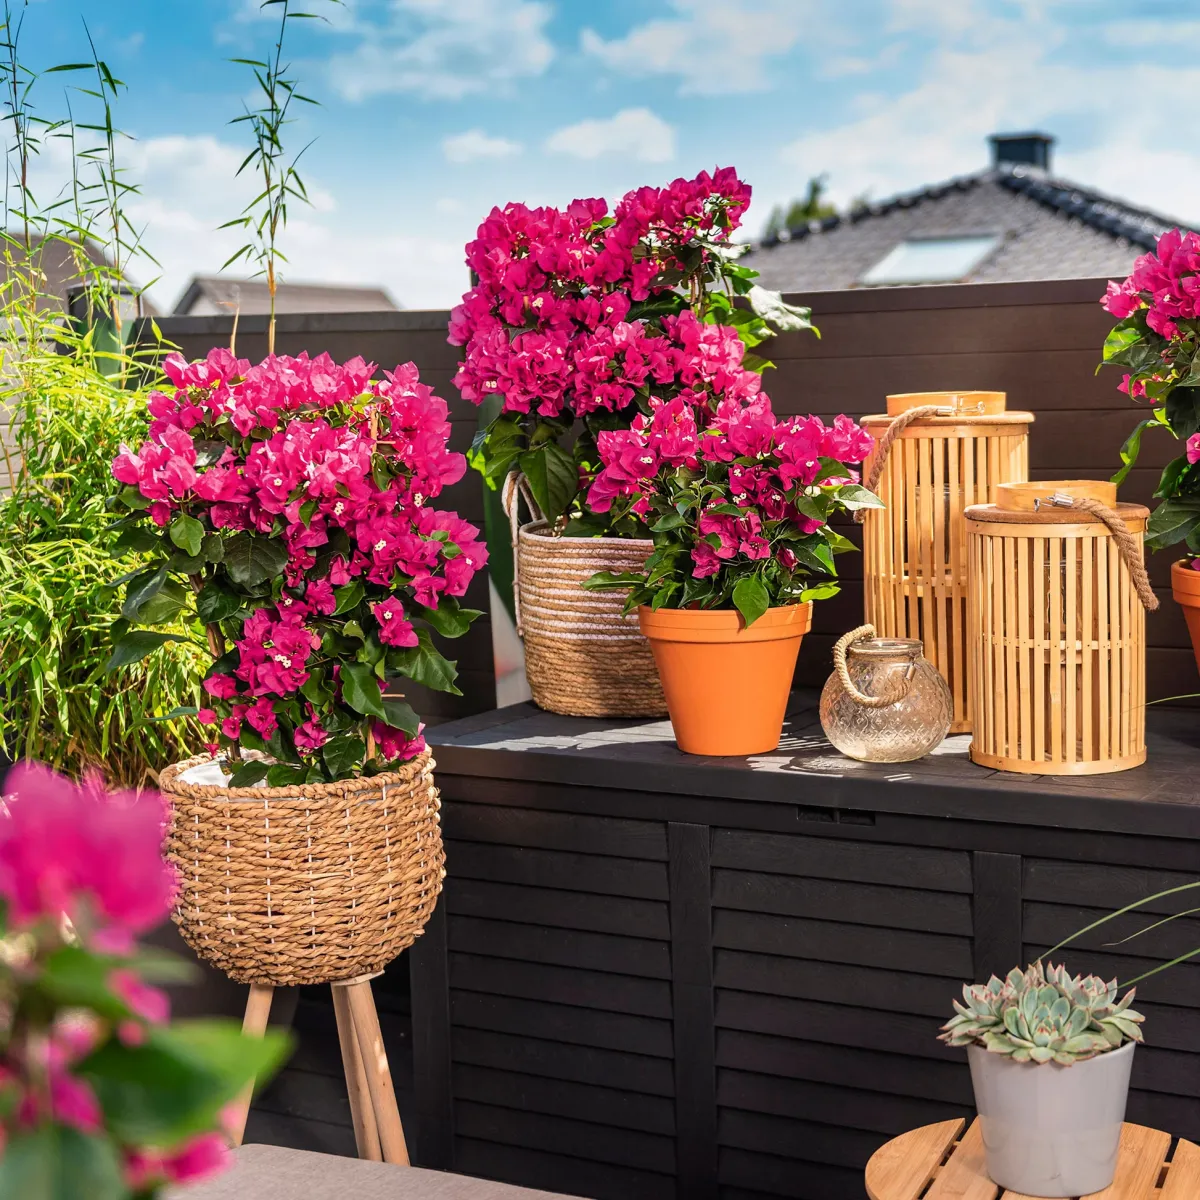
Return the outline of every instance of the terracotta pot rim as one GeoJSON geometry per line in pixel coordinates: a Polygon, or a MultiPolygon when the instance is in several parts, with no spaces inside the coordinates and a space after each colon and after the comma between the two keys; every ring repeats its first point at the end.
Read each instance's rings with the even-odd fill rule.
{"type": "Polygon", "coordinates": [[[653,612],[647,605],[638,608],[639,625],[643,634],[652,641],[742,642],[799,639],[811,629],[813,602],[808,601],[795,604],[772,607],[748,628],[737,609],[661,609],[653,612]]]}
{"type": "Polygon", "coordinates": [[[1172,563],[1171,572],[1172,593],[1175,600],[1184,606],[1200,606],[1200,571],[1187,566],[1188,559],[1179,559],[1172,563]]]}

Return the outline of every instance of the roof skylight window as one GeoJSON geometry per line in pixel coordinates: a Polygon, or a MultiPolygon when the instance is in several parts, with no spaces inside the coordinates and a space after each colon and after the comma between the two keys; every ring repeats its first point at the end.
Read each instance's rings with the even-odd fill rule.
{"type": "Polygon", "coordinates": [[[864,274],[861,281],[865,285],[894,285],[956,282],[965,279],[1001,241],[998,234],[964,236],[915,238],[902,241],[864,274]]]}

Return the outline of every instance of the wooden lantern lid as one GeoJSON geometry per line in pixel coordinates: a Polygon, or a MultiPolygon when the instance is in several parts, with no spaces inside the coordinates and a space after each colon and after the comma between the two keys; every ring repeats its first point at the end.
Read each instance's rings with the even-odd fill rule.
{"type": "Polygon", "coordinates": [[[1055,480],[1046,481],[1015,482],[998,484],[995,489],[995,504],[998,509],[1008,512],[1033,512],[1044,509],[1053,496],[1067,496],[1073,499],[1082,498],[1094,499],[1113,509],[1117,504],[1117,485],[1108,481],[1082,480],[1055,480]]]}
{"type": "Polygon", "coordinates": [[[995,488],[996,503],[969,506],[963,511],[967,520],[992,524],[1053,524],[1078,526],[1103,523],[1092,514],[1053,502],[1055,497],[1085,498],[1096,500],[1117,512],[1133,532],[1142,532],[1150,511],[1142,505],[1116,502],[1116,485],[1106,481],[1082,480],[1058,480],[998,484],[995,488]]]}
{"type": "Polygon", "coordinates": [[[990,416],[1006,412],[1006,393],[998,391],[952,391],[948,390],[887,395],[887,416],[895,417],[913,408],[935,405],[955,410],[950,416],[990,416]]]}

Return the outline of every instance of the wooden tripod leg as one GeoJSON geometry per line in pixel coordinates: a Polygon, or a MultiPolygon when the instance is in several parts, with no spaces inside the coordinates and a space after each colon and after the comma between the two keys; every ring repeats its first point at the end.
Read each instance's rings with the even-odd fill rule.
{"type": "Polygon", "coordinates": [[[383,1161],[374,1109],[345,986],[335,982],[331,987],[343,1065],[359,1158],[374,1161],[383,1161]]]}
{"type": "Polygon", "coordinates": [[[356,1033],[373,1107],[384,1162],[409,1166],[408,1153],[370,983],[365,979],[344,985],[354,1028],[356,1033]]]}
{"type": "MultiPolygon", "coordinates": [[[[269,1019],[274,989],[272,985],[251,984],[249,991],[242,1030],[244,1036],[262,1037],[266,1031],[269,1019]]],[[[253,1096],[254,1084],[252,1079],[236,1102],[235,1114],[229,1131],[233,1146],[241,1146],[253,1096]]]]}

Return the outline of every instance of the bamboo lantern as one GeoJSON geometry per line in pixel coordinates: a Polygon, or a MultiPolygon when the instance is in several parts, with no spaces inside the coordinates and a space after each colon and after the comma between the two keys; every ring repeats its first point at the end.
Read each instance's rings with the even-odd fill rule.
{"type": "Polygon", "coordinates": [[[1117,504],[1115,484],[1088,481],[1001,484],[996,503],[971,507],[966,510],[969,567],[970,701],[975,724],[969,757],[978,764],[1013,772],[1054,775],[1077,775],[1122,771],[1145,761],[1145,609],[1158,607],[1143,565],[1142,543],[1149,511],[1138,504],[1117,504]]]}
{"type": "Polygon", "coordinates": [[[1028,479],[1028,431],[1034,414],[1006,410],[1006,393],[990,391],[945,392],[888,395],[887,414],[863,417],[862,424],[878,439],[865,467],[863,480],[884,501],[885,509],[863,510],[865,619],[882,637],[922,639],[925,655],[947,679],[953,698],[952,733],[971,730],[967,677],[966,603],[967,573],[964,509],[969,505],[992,501],[996,484],[1028,479]]]}

